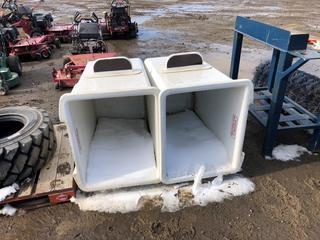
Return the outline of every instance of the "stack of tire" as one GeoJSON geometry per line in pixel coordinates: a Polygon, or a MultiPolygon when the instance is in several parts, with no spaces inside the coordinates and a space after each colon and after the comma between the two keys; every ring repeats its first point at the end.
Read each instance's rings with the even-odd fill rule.
{"type": "Polygon", "coordinates": [[[56,145],[52,123],[49,118],[48,113],[41,109],[24,106],[20,107],[8,107],[0,109],[0,188],[8,186],[17,183],[19,184],[28,179],[32,178],[44,165],[51,157],[56,145]]]}

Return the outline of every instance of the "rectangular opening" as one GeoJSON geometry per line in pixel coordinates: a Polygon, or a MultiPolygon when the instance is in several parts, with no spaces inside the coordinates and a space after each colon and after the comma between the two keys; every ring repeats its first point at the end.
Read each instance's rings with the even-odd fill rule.
{"type": "Polygon", "coordinates": [[[155,154],[155,119],[152,114],[155,109],[155,98],[152,94],[147,96],[137,96],[108,98],[92,99],[76,101],[71,101],[69,106],[72,124],[72,130],[75,134],[76,146],[79,146],[79,156],[76,160],[78,171],[84,180],[86,186],[93,189],[102,188],[107,189],[134,186],[153,183],[157,177],[155,154]]]}
{"type": "Polygon", "coordinates": [[[234,158],[236,150],[235,145],[238,132],[239,119],[244,114],[241,114],[243,107],[245,92],[245,87],[231,87],[233,88],[216,89],[167,95],[166,101],[165,150],[164,166],[165,170],[165,177],[168,182],[188,181],[192,179],[201,166],[205,166],[205,177],[211,177],[220,174],[232,173],[237,167],[234,158]]]}

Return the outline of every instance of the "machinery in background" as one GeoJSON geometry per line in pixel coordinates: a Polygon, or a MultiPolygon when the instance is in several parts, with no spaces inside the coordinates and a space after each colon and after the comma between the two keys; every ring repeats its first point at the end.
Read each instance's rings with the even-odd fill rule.
{"type": "Polygon", "coordinates": [[[0,41],[1,45],[0,54],[0,95],[6,95],[10,89],[20,84],[20,76],[22,76],[22,66],[18,57],[16,56],[7,56],[6,44],[5,41],[6,41],[3,34],[0,34],[0,41]]]}
{"type": "Polygon", "coordinates": [[[58,48],[62,47],[59,39],[56,39],[54,35],[44,35],[36,37],[27,37],[21,38],[17,29],[18,28],[8,25],[0,27],[0,34],[3,41],[1,43],[3,49],[7,56],[18,56],[20,59],[27,56],[39,60],[44,59],[48,59],[51,57],[54,47],[58,48]]]}
{"type": "Polygon", "coordinates": [[[91,17],[88,18],[82,17],[80,12],[76,12],[74,18],[74,25],[75,31],[72,40],[73,49],[71,53],[74,54],[100,53],[105,53],[108,51],[107,46],[103,40],[102,35],[101,28],[99,24],[99,19],[95,13],[92,13],[91,17]]]}
{"type": "Polygon", "coordinates": [[[14,26],[23,28],[25,33],[32,37],[37,37],[43,35],[54,35],[54,37],[59,39],[62,42],[71,42],[74,29],[73,24],[53,24],[54,19],[50,13],[33,13],[33,9],[25,5],[18,5],[15,0],[5,0],[3,4],[2,3],[2,8],[9,11],[9,13],[3,15],[2,18],[6,21],[14,26]]]}
{"type": "Polygon", "coordinates": [[[53,69],[52,75],[54,84],[56,89],[72,88],[79,80],[83,72],[88,61],[91,61],[96,60],[102,58],[114,57],[118,55],[115,53],[90,53],[88,54],[70,55],[66,55],[63,60],[63,64],[62,68],[58,69],[53,69]]]}
{"type": "Polygon", "coordinates": [[[110,13],[105,13],[104,19],[100,20],[100,24],[101,26],[104,39],[112,38],[118,36],[123,36],[127,38],[136,38],[138,31],[138,26],[136,22],[131,22],[130,9],[130,5],[129,0],[113,0],[111,3],[110,13]]]}

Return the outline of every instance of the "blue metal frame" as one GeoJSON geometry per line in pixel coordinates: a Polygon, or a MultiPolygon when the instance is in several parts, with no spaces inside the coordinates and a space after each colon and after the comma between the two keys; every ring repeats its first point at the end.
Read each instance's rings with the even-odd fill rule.
{"type": "Polygon", "coordinates": [[[247,18],[238,16],[236,20],[230,71],[230,76],[233,80],[238,78],[243,40],[243,36],[256,40],[273,48],[273,51],[267,88],[263,88],[255,89],[255,102],[257,104],[250,107],[250,112],[266,129],[265,140],[262,153],[266,156],[271,156],[276,142],[278,131],[286,130],[307,129],[314,129],[314,133],[310,143],[309,149],[312,151],[320,150],[320,116],[317,117],[305,109],[301,106],[285,96],[288,79],[293,72],[309,61],[315,59],[320,59],[320,53],[313,51],[307,50],[308,34],[293,34],[286,30],[247,18]],[[294,58],[299,59],[293,64],[294,58]]]}

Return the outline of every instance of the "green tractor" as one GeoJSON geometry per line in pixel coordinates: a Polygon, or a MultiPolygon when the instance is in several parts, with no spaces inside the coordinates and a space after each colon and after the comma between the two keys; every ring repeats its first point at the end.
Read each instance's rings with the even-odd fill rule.
{"type": "Polygon", "coordinates": [[[9,89],[14,87],[20,84],[20,76],[22,76],[22,66],[18,57],[19,56],[7,56],[6,45],[7,47],[6,40],[6,36],[3,30],[5,30],[6,29],[1,29],[0,38],[0,48],[1,46],[0,53],[0,95],[5,95],[8,93],[9,89]]]}

